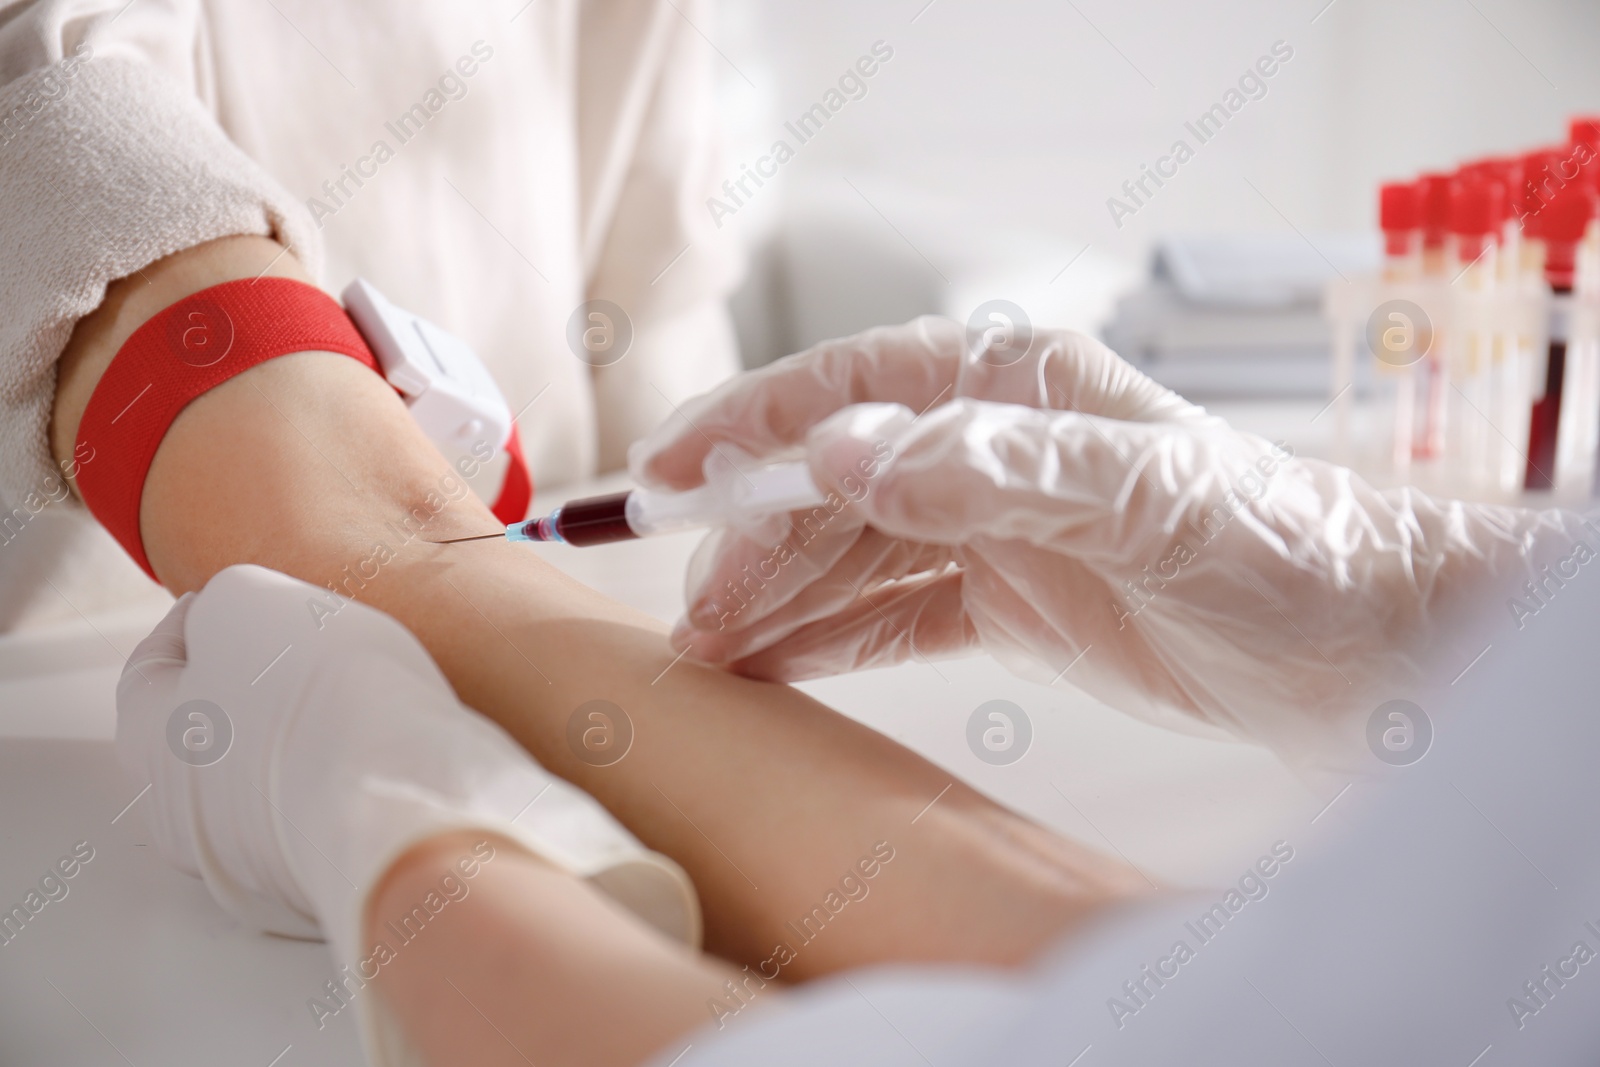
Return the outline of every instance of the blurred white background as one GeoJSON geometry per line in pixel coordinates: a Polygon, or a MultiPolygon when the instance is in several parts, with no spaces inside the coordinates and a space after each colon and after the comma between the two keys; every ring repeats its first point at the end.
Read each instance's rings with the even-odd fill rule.
{"type": "Polygon", "coordinates": [[[729,220],[753,250],[756,271],[738,303],[748,360],[754,363],[826,336],[935,309],[963,316],[983,298],[1009,296],[1040,321],[1093,329],[1104,320],[1111,296],[1142,276],[1152,242],[1166,235],[1207,232],[1300,232],[1311,238],[1372,228],[1378,181],[1563,139],[1569,114],[1600,109],[1600,4],[1590,0],[1223,0],[1207,3],[1098,0],[723,0],[707,35],[716,46],[731,177],[788,135],[783,126],[813,104],[879,39],[895,50],[860,100],[851,101],[729,220]],[[1259,99],[1251,101],[1119,230],[1105,202],[1186,133],[1183,126],[1208,108],[1277,40],[1294,49],[1259,99]]]}

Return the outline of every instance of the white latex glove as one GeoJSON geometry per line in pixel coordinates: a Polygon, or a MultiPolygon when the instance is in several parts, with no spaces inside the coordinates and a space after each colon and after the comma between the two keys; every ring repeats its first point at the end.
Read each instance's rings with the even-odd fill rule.
{"type": "Polygon", "coordinates": [[[1040,331],[1020,359],[998,336],[971,337],[953,320],[928,316],[897,326],[880,327],[849,337],[828,341],[728,381],[717,389],[683,403],[681,413],[629,448],[630,472],[643,485],[685,489],[701,484],[704,459],[714,447],[730,443],[759,458],[801,450],[812,427],[845,406],[863,402],[895,402],[919,412],[958,397],[1082,411],[1128,421],[1214,421],[1203,410],[1145,376],[1093,338],[1067,330],[1040,331]]]}
{"type": "Polygon", "coordinates": [[[692,566],[688,614],[673,634],[676,647],[758,678],[794,680],[983,648],[1026,677],[1049,683],[1065,679],[1113,705],[1170,725],[1198,721],[1269,744],[1288,757],[1324,763],[1353,753],[1365,716],[1385,700],[1407,695],[1442,639],[1443,623],[1482,605],[1491,592],[1533,576],[1537,543],[1563,557],[1584,531],[1577,515],[1435,501],[1412,490],[1378,492],[1347,469],[1293,457],[1290,449],[1232,429],[1144,377],[1096,341],[1063,331],[1037,335],[1026,358],[1006,364],[951,323],[922,320],[823,345],[742,378],[699,400],[634,451],[634,474],[647,483],[686,485],[714,441],[764,458],[802,446],[819,485],[836,486],[843,508],[795,515],[781,544],[769,529],[717,531],[692,566]]]}
{"type": "MultiPolygon", "coordinates": [[[[256,929],[300,937],[327,936],[339,963],[352,965],[371,954],[361,935],[367,899],[396,858],[423,840],[454,829],[481,832],[492,848],[517,847],[593,883],[667,934],[693,944],[699,940],[699,907],[687,877],[673,861],[647,850],[590,797],[544,770],[501,729],[461,704],[421,644],[392,617],[351,601],[329,615],[329,592],[258,566],[222,570],[197,594],[186,595],[132,654],[119,684],[117,745],[120,761],[137,782],[151,785],[140,803],[161,856],[203,880],[221,907],[256,929]]],[[[392,1062],[393,1042],[363,1010],[363,1038],[375,1062],[392,1062]]],[[[357,998],[368,1009],[376,997],[357,998]]]]}

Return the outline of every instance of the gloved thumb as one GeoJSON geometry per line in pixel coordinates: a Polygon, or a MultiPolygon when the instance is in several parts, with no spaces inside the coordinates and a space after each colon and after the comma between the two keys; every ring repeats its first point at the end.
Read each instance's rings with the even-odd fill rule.
{"type": "Polygon", "coordinates": [[[902,405],[864,403],[847,407],[814,428],[808,438],[808,453],[816,481],[851,501],[862,519],[890,536],[952,546],[1005,527],[1007,514],[1036,503],[1035,486],[1025,471],[1010,470],[1007,464],[1022,452],[1039,453],[1047,433],[1030,425],[1050,418],[1032,407],[959,399],[918,415],[902,405]]]}
{"type": "Polygon", "coordinates": [[[808,454],[816,480],[852,501],[862,519],[889,536],[955,547],[979,537],[1026,541],[1091,557],[1145,551],[1142,539],[1158,537],[1194,484],[1208,482],[1203,446],[1192,456],[1175,457],[1171,427],[1157,423],[1133,423],[1083,414],[961,398],[917,415],[901,405],[860,404],[845,408],[813,429],[808,438],[808,454]]]}

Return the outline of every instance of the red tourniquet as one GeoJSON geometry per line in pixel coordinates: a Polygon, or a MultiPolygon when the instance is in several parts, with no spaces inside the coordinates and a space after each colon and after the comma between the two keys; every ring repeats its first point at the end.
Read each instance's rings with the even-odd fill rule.
{"type": "MultiPolygon", "coordinates": [[[[347,355],[381,373],[376,359],[339,302],[313,286],[281,277],[227,282],[188,296],[151,317],[122,346],[92,393],[79,428],[77,445],[91,449],[96,461],[79,467],[76,483],[87,507],[154,581],[155,577],[139,534],[139,510],[145,480],[154,455],[174,419],[188,403],[228,379],[276,356],[305,351],[328,351],[347,355]]],[[[507,524],[524,517],[532,495],[532,486],[514,426],[506,446],[512,462],[493,510],[507,524]]]]}

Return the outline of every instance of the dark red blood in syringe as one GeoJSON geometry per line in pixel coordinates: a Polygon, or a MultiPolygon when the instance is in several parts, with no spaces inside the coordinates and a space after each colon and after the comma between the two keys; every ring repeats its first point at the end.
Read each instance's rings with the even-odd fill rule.
{"type": "Polygon", "coordinates": [[[562,506],[555,525],[562,540],[573,546],[586,546],[637,538],[626,518],[626,506],[629,492],[620,493],[570,502],[562,506]]]}

